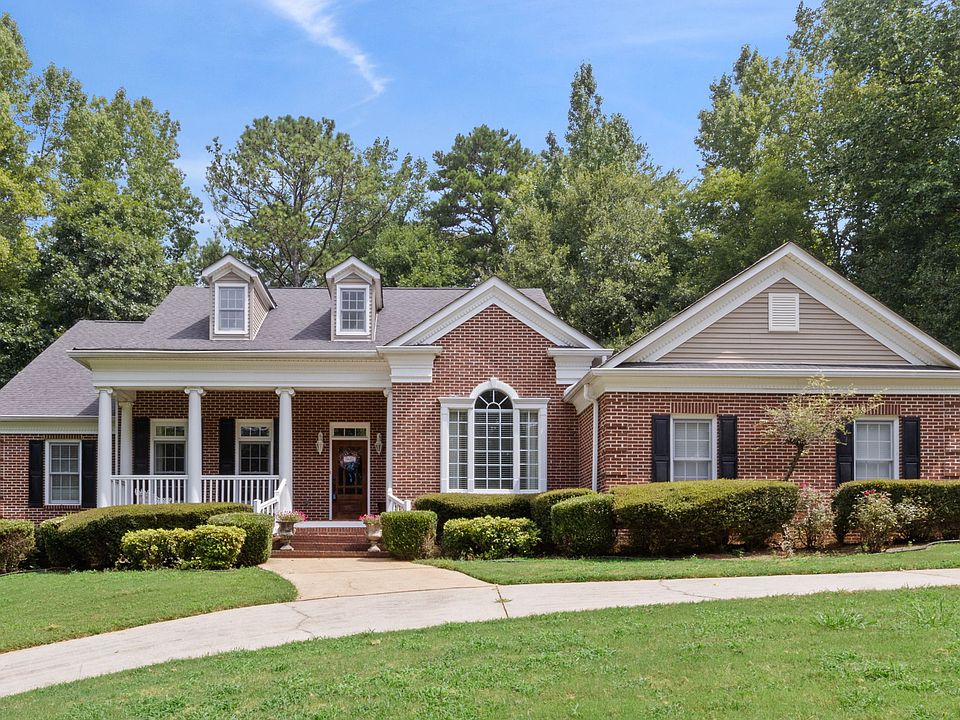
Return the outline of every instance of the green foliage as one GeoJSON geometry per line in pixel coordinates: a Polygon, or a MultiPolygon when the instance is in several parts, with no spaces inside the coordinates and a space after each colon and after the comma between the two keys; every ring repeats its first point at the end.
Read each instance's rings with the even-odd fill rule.
{"type": "Polygon", "coordinates": [[[851,517],[857,500],[868,489],[888,494],[894,506],[907,499],[929,509],[929,515],[921,522],[912,523],[910,530],[913,539],[922,541],[934,539],[960,539],[960,481],[922,480],[865,480],[845,483],[835,492],[832,506],[835,514],[834,531],[841,542],[853,528],[851,517]]]}
{"type": "Polygon", "coordinates": [[[121,539],[122,562],[128,563],[131,567],[142,570],[169,567],[188,569],[225,569],[236,566],[247,534],[241,527],[226,525],[200,525],[192,529],[145,529],[125,533],[121,539]]]}
{"type": "Polygon", "coordinates": [[[547,547],[553,543],[553,534],[551,520],[551,509],[555,504],[574,497],[594,494],[594,491],[586,488],[564,488],[544,492],[532,497],[530,501],[530,516],[538,526],[542,541],[547,547]]]}
{"type": "Polygon", "coordinates": [[[481,517],[454,519],[447,521],[443,526],[442,548],[444,555],[456,559],[495,559],[514,556],[519,557],[532,554],[540,540],[539,532],[535,523],[527,518],[493,517],[488,515],[481,517]]]}
{"type": "Polygon", "coordinates": [[[189,542],[190,556],[184,559],[183,567],[194,569],[227,569],[235,566],[244,544],[246,533],[242,528],[229,526],[201,525],[190,531],[191,535],[189,542]]]}
{"type": "Polygon", "coordinates": [[[412,560],[429,556],[433,553],[437,530],[437,514],[426,510],[414,510],[412,511],[394,511],[382,513],[380,517],[384,549],[396,558],[403,560],[412,560]]]}
{"type": "Polygon", "coordinates": [[[797,510],[799,491],[796,485],[786,482],[743,480],[717,480],[643,484],[614,488],[614,509],[617,525],[630,530],[633,549],[642,554],[677,554],[719,549],[736,539],[748,547],[762,546],[789,521],[797,510]]]}
{"type": "Polygon", "coordinates": [[[831,505],[831,495],[810,486],[804,485],[800,487],[797,511],[792,519],[784,526],[782,549],[789,553],[796,549],[822,550],[833,541],[833,532],[834,515],[831,505]]]}
{"type": "Polygon", "coordinates": [[[50,567],[76,567],[79,563],[70,548],[63,542],[59,530],[60,524],[69,516],[63,515],[43,521],[36,527],[35,533],[37,554],[39,563],[43,566],[50,567]]]}
{"type": "Polygon", "coordinates": [[[614,529],[613,496],[608,494],[592,494],[566,499],[552,506],[551,510],[553,541],[563,554],[577,557],[605,555],[611,553],[614,542],[614,529]]]}
{"type": "Polygon", "coordinates": [[[491,516],[511,518],[530,518],[530,496],[513,494],[495,495],[464,493],[429,493],[416,498],[413,503],[413,508],[417,510],[430,510],[437,514],[438,539],[442,540],[443,529],[447,521],[451,519],[491,516]]]}
{"type": "Polygon", "coordinates": [[[239,527],[245,531],[245,537],[244,544],[237,561],[238,566],[243,567],[260,565],[270,558],[272,547],[274,519],[272,516],[247,512],[238,512],[211,516],[207,521],[207,525],[239,527]]]}
{"type": "Polygon", "coordinates": [[[237,503],[185,503],[177,504],[115,506],[88,510],[70,515],[59,522],[56,531],[52,525],[44,545],[51,565],[57,567],[102,569],[114,566],[121,555],[121,538],[129,531],[143,529],[162,529],[183,528],[190,529],[207,522],[210,517],[224,513],[249,511],[249,506],[237,503]],[[54,542],[49,541],[53,535],[57,536],[54,542]]]}
{"type": "Polygon", "coordinates": [[[20,563],[34,551],[36,545],[33,522],[24,520],[0,520],[0,574],[17,571],[20,563]]]}
{"type": "Polygon", "coordinates": [[[930,513],[929,509],[923,504],[908,498],[894,504],[889,494],[882,491],[867,489],[856,498],[850,518],[852,528],[858,532],[861,547],[864,551],[873,553],[882,552],[898,537],[902,537],[922,528],[930,513]]]}
{"type": "Polygon", "coordinates": [[[448,287],[468,284],[471,277],[470,266],[465,263],[458,250],[457,246],[441,235],[435,226],[428,222],[416,222],[389,226],[380,233],[364,260],[380,272],[384,286],[413,287],[448,287]]]}

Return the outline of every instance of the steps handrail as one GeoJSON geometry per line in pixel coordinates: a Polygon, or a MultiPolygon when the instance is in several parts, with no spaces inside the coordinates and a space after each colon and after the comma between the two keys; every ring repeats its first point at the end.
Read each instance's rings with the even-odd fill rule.
{"type": "Polygon", "coordinates": [[[253,513],[276,515],[278,511],[280,498],[286,487],[287,483],[287,479],[283,478],[277,486],[275,493],[272,498],[262,501],[256,498],[253,502],[253,513]]]}

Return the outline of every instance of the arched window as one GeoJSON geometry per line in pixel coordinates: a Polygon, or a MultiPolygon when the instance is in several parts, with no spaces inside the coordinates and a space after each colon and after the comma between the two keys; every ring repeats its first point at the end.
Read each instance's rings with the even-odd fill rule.
{"type": "Polygon", "coordinates": [[[547,400],[521,398],[508,386],[494,379],[481,385],[467,398],[442,398],[441,463],[442,487],[443,491],[510,492],[539,492],[546,487],[546,418],[547,400]]]}

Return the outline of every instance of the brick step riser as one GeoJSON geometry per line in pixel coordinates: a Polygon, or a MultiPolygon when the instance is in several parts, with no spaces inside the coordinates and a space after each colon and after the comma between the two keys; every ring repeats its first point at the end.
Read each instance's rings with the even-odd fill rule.
{"type": "Polygon", "coordinates": [[[272,558],[291,558],[295,559],[308,558],[360,557],[390,557],[385,553],[369,553],[365,551],[321,551],[317,552],[296,550],[288,551],[275,550],[272,554],[272,558]]]}

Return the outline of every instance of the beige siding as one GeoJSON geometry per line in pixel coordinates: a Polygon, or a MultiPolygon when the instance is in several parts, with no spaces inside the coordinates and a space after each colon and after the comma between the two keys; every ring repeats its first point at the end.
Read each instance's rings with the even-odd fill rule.
{"type": "Polygon", "coordinates": [[[805,293],[784,278],[758,294],[661,358],[661,362],[703,361],[824,363],[845,364],[910,364],[901,357],[853,324],[805,293]],[[791,292],[800,294],[800,332],[769,332],[768,327],[768,292],[791,292]]]}
{"type": "Polygon", "coordinates": [[[250,339],[255,338],[267,315],[269,309],[263,302],[251,286],[249,290],[249,304],[251,316],[250,319],[250,339]]]}

